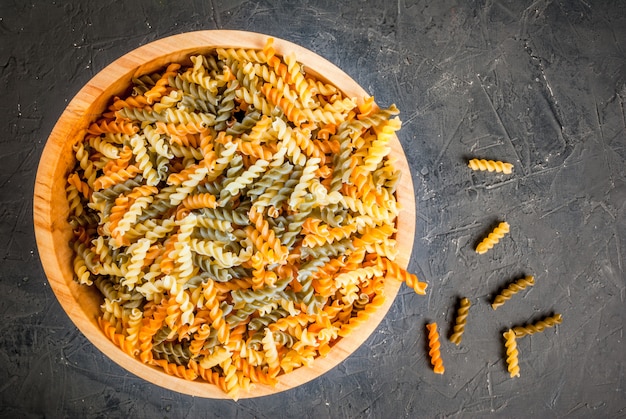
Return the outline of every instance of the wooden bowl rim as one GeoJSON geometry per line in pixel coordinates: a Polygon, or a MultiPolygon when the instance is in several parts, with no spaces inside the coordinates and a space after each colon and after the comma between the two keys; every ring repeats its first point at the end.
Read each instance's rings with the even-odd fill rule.
{"type": "MultiPolygon", "coordinates": [[[[194,54],[205,53],[219,47],[226,48],[262,49],[270,36],[253,32],[229,30],[204,30],[174,35],[151,42],[125,54],[100,71],[79,91],[68,105],[52,130],[40,159],[35,183],[33,209],[36,240],[41,262],[51,287],[60,304],[73,322],[89,341],[109,358],[128,371],[156,385],[193,396],[209,398],[229,398],[214,385],[201,381],[190,381],[166,374],[159,368],[147,365],[129,356],[105,337],[92,314],[94,307],[99,311],[98,294],[72,280],[71,253],[65,244],[71,236],[71,228],[66,221],[68,210],[64,194],[65,179],[70,168],[71,144],[79,140],[90,122],[103,111],[109,99],[129,85],[131,77],[153,72],[171,62],[180,62],[194,54]]],[[[369,320],[350,335],[338,341],[326,358],[316,358],[312,366],[299,368],[290,373],[279,376],[279,383],[274,387],[258,384],[249,392],[241,391],[240,398],[249,398],[269,395],[294,388],[322,375],[343,361],[370,337],[387,313],[402,283],[394,280],[385,283],[386,301],[369,320]]],[[[391,155],[395,160],[395,165],[404,175],[396,193],[402,209],[397,221],[398,231],[396,238],[399,252],[396,260],[400,266],[407,267],[410,258],[415,234],[415,200],[409,166],[398,138],[393,137],[391,155]]],[[[369,96],[361,86],[335,65],[310,50],[283,39],[272,37],[278,56],[293,53],[307,71],[320,79],[335,85],[347,95],[361,100],[369,96]]]]}

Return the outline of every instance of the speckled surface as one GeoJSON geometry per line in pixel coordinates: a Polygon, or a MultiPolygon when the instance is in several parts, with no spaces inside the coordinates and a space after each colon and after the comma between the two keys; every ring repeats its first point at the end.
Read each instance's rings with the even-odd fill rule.
{"type": "Polygon", "coordinates": [[[344,1],[144,1],[1,1],[0,12],[0,234],[0,417],[259,417],[623,417],[626,413],[624,322],[625,318],[626,210],[626,3],[619,1],[344,1]],[[410,163],[418,206],[416,238],[410,268],[431,285],[425,298],[403,287],[387,316],[368,341],[343,363],[315,381],[275,396],[238,401],[193,398],[146,383],[109,361],[78,332],[57,302],[40,266],[32,224],[32,194],[38,159],[52,127],[71,98],[92,76],[122,54],[160,37],[200,29],[239,29],[266,33],[298,43],[334,62],[374,95],[381,105],[398,104],[404,124],[399,135],[410,163]],[[521,377],[510,379],[504,362],[502,331],[559,312],[565,321],[557,327],[519,341],[521,377]],[[494,312],[488,303],[503,285],[525,274],[534,274],[537,284],[494,312]],[[427,353],[425,323],[432,321],[440,324],[445,375],[433,374],[427,353]],[[473,156],[502,159],[516,164],[512,176],[470,172],[465,163],[473,156]],[[448,341],[459,296],[473,300],[463,341],[458,347],[448,341]],[[510,222],[512,232],[486,255],[475,255],[474,246],[500,219],[510,222]]]}

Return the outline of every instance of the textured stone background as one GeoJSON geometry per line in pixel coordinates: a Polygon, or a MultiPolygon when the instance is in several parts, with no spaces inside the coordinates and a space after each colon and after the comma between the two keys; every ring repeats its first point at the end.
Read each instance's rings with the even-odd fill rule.
{"type": "Polygon", "coordinates": [[[626,245],[626,1],[345,1],[185,1],[41,1],[0,1],[0,311],[0,417],[417,417],[481,416],[518,417],[616,417],[626,415],[624,320],[626,245]],[[161,37],[201,29],[239,29],[265,33],[301,44],[337,64],[370,92],[382,106],[397,103],[404,123],[399,136],[409,159],[417,202],[417,232],[410,268],[431,285],[425,298],[404,287],[376,332],[348,360],[315,381],[275,396],[236,402],[188,397],[144,382],[109,361],[80,334],[58,304],[40,265],[32,225],[32,194],[38,159],[51,129],[72,96],[103,67],[130,50],[161,37]],[[437,321],[444,336],[452,326],[458,297],[467,296],[474,302],[462,345],[458,347],[443,339],[442,352],[447,372],[442,376],[433,374],[425,347],[425,322],[437,321]],[[554,312],[563,313],[564,324],[519,341],[521,378],[509,379],[504,361],[501,332],[511,326],[533,321],[554,312]],[[494,313],[488,303],[501,286],[523,274],[534,274],[537,285],[494,313]],[[487,255],[477,256],[472,248],[497,220],[508,220],[512,233],[487,255]],[[465,163],[472,156],[503,159],[515,164],[514,176],[470,172],[465,163]]]}

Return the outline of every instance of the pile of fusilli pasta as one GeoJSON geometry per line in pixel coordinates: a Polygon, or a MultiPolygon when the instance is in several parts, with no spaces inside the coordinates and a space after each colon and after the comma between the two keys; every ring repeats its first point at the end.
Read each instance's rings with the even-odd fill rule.
{"type": "Polygon", "coordinates": [[[383,303],[383,282],[390,278],[404,281],[421,295],[427,286],[394,262],[397,203],[394,191],[400,175],[388,157],[391,138],[401,125],[395,105],[381,111],[370,97],[360,102],[343,96],[337,88],[308,76],[293,56],[277,57],[271,39],[263,50],[217,49],[213,54],[192,56],[189,66],[173,63],[160,72],[135,78],[130,96],[113,99],[107,110],[89,127],[84,138],[74,146],[76,165],[69,175],[66,189],[74,235],[74,272],[79,283],[97,287],[104,297],[99,324],[106,335],[126,353],[146,363],[162,367],[165,372],[188,379],[201,378],[217,386],[234,398],[254,383],[274,384],[279,375],[310,364],[315,357],[327,355],[336,340],[352,331],[383,303]]]}

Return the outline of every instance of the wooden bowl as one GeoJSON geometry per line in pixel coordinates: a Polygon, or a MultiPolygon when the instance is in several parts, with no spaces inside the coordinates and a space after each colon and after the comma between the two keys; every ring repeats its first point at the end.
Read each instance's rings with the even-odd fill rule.
{"type": "MultiPolygon", "coordinates": [[[[207,398],[227,398],[226,394],[213,385],[200,381],[189,381],[166,374],[161,369],[147,365],[129,356],[111,342],[102,332],[97,323],[102,297],[96,288],[80,285],[73,280],[72,258],[74,253],[68,244],[72,236],[72,230],[67,221],[69,210],[65,195],[66,178],[74,164],[72,146],[83,137],[86,129],[103,111],[112,97],[121,94],[130,86],[131,78],[153,72],[172,62],[182,62],[191,55],[206,53],[218,47],[229,48],[263,49],[268,36],[251,32],[216,30],[186,33],[165,38],[148,44],[126,54],[105,68],[83,87],[68,105],[50,134],[39,163],[34,193],[34,220],[36,239],[41,261],[50,284],[62,307],[82,333],[104,354],[130,372],[152,383],[174,391],[207,398]]],[[[401,282],[393,280],[385,284],[386,302],[369,320],[347,337],[340,339],[325,358],[317,358],[311,367],[303,367],[279,377],[279,384],[274,387],[257,384],[251,392],[241,391],[242,398],[268,395],[293,388],[318,377],[342,362],[371,335],[387,312],[399,290],[401,282]]],[[[415,231],[415,201],[409,167],[398,138],[393,138],[391,155],[396,159],[396,167],[404,173],[397,191],[397,198],[402,208],[397,224],[398,265],[406,267],[410,258],[415,231]]],[[[306,49],[285,40],[275,39],[274,46],[279,56],[294,52],[299,62],[305,66],[306,71],[321,80],[335,85],[348,97],[368,97],[366,91],[340,69],[325,59],[306,49]]]]}

